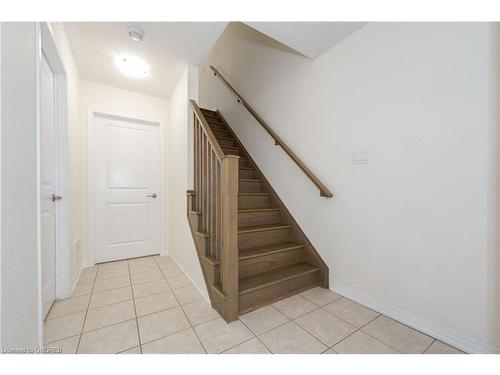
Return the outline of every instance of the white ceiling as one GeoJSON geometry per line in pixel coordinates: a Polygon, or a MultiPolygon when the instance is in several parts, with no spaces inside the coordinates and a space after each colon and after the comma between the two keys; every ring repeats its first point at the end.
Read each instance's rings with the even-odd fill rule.
{"type": "MultiPolygon", "coordinates": [[[[76,62],[82,79],[88,80],[153,96],[167,98],[177,83],[185,68],[186,64],[198,66],[225,28],[227,22],[146,22],[142,23],[106,22],[66,22],[65,26],[76,62]],[[148,62],[151,68],[150,77],[137,79],[126,77],[114,65],[113,56],[124,53],[131,54],[142,58],[148,62]],[[129,39],[127,28],[131,25],[138,26],[144,33],[144,41],[137,43],[129,39]]],[[[314,59],[362,27],[366,23],[332,22],[246,22],[246,24],[308,57],[314,59]]]]}
{"type": "Polygon", "coordinates": [[[246,24],[293,49],[310,58],[315,59],[365,25],[367,23],[359,22],[245,22],[246,24]]]}
{"type": "Polygon", "coordinates": [[[128,23],[102,22],[72,23],[64,23],[69,38],[74,56],[82,79],[88,80],[120,88],[158,97],[168,97],[184,70],[186,64],[198,66],[226,26],[226,22],[188,22],[128,23]],[[147,78],[135,79],[124,76],[114,65],[113,58],[116,53],[128,53],[144,58],[150,65],[152,74],[147,78]],[[144,41],[137,43],[128,38],[127,25],[137,25],[144,33],[144,41]]]}

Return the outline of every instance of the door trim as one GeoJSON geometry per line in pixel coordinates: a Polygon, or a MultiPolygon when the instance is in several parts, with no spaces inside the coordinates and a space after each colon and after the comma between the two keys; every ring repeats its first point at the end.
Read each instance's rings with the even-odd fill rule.
{"type": "Polygon", "coordinates": [[[57,48],[50,24],[46,22],[36,24],[36,81],[37,101],[36,105],[37,183],[37,224],[38,230],[37,239],[38,297],[39,335],[40,345],[43,345],[43,323],[42,262],[41,227],[41,204],[40,177],[41,165],[40,142],[41,119],[40,114],[40,73],[43,52],[54,73],[54,84],[55,124],[54,129],[55,141],[55,193],[64,197],[56,206],[56,271],[55,275],[56,291],[56,300],[68,297],[71,292],[71,273],[69,237],[69,189],[68,166],[67,113],[67,77],[60,54],[57,48]]]}
{"type": "Polygon", "coordinates": [[[160,216],[160,255],[167,255],[166,245],[167,241],[165,228],[166,224],[165,203],[167,201],[165,195],[165,174],[164,170],[165,166],[164,129],[163,121],[155,119],[148,119],[140,116],[123,113],[88,109],[87,121],[88,125],[88,150],[87,148],[88,177],[87,192],[88,190],[87,209],[88,215],[87,219],[88,231],[88,262],[86,266],[95,266],[96,245],[95,226],[95,206],[96,202],[95,195],[95,134],[96,130],[95,125],[95,117],[100,116],[109,117],[121,120],[140,122],[147,125],[158,126],[160,138],[159,142],[160,158],[160,190],[159,194],[160,216]]]}

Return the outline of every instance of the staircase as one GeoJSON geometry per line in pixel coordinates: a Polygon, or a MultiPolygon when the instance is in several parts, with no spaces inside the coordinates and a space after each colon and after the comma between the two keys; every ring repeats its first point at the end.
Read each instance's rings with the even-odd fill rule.
{"type": "Polygon", "coordinates": [[[257,166],[220,113],[200,108],[192,101],[194,117],[194,191],[188,191],[188,219],[213,307],[228,321],[236,320],[239,315],[316,286],[328,288],[328,268],[318,254],[257,166]]]}

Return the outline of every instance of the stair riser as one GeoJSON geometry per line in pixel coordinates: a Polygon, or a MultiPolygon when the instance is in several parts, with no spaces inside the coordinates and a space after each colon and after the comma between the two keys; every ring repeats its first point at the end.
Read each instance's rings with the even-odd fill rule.
{"type": "Polygon", "coordinates": [[[240,155],[240,150],[238,149],[234,149],[226,148],[223,146],[221,147],[225,155],[240,155]]]}
{"type": "Polygon", "coordinates": [[[205,115],[205,117],[207,121],[209,124],[216,123],[221,123],[222,125],[223,121],[220,118],[209,115],[205,115]]]}
{"type": "Polygon", "coordinates": [[[212,131],[216,137],[224,137],[229,138],[230,136],[228,132],[226,131],[212,130],[212,131]]]}
{"type": "Polygon", "coordinates": [[[238,235],[238,248],[241,250],[250,248],[254,247],[270,245],[279,242],[285,242],[290,241],[294,238],[292,232],[290,228],[284,228],[272,230],[262,231],[247,233],[242,233],[238,235]]]}
{"type": "Polygon", "coordinates": [[[239,184],[239,192],[243,193],[248,192],[263,192],[263,187],[261,182],[260,181],[256,182],[244,181],[240,181],[239,184]]]}
{"type": "Polygon", "coordinates": [[[217,115],[217,111],[208,109],[206,108],[200,108],[200,109],[204,115],[210,115],[215,116],[217,115]]]}
{"type": "Polygon", "coordinates": [[[267,212],[251,212],[239,213],[238,217],[238,221],[239,227],[258,225],[275,224],[280,223],[281,217],[280,211],[269,211],[267,212]]]}
{"type": "Polygon", "coordinates": [[[239,167],[249,167],[248,160],[245,158],[241,158],[240,156],[239,163],[239,167]]]}
{"type": "Polygon", "coordinates": [[[271,201],[270,196],[250,196],[240,195],[238,198],[238,208],[240,209],[253,208],[267,208],[271,206],[271,201]]]}
{"type": "Polygon", "coordinates": [[[250,179],[255,178],[255,174],[254,170],[242,169],[240,169],[239,172],[239,178],[246,179],[250,179]]]}
{"type": "Polygon", "coordinates": [[[303,248],[271,254],[254,258],[239,260],[239,277],[242,278],[264,272],[271,271],[277,268],[295,264],[301,262],[303,257],[303,248]]]}
{"type": "Polygon", "coordinates": [[[283,298],[289,295],[292,295],[319,285],[320,283],[320,272],[318,271],[287,280],[247,293],[240,295],[239,302],[239,307],[240,313],[244,313],[283,298]]]}
{"type": "Polygon", "coordinates": [[[221,147],[226,146],[234,146],[234,141],[230,139],[219,139],[218,137],[218,141],[221,146],[221,147]]]}
{"type": "Polygon", "coordinates": [[[217,131],[226,131],[226,128],[222,125],[210,124],[210,130],[211,128],[212,132],[217,131]]]}
{"type": "Polygon", "coordinates": [[[216,115],[205,113],[204,115],[207,121],[208,122],[212,122],[216,121],[218,122],[222,122],[222,120],[216,115]]]}

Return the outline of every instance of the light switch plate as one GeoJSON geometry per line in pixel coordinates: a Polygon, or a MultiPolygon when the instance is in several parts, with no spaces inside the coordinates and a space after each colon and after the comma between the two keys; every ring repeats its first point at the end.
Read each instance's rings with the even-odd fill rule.
{"type": "Polygon", "coordinates": [[[360,152],[356,152],[352,153],[352,158],[351,163],[354,165],[361,164],[365,164],[369,163],[369,156],[368,152],[364,151],[360,152]]]}

